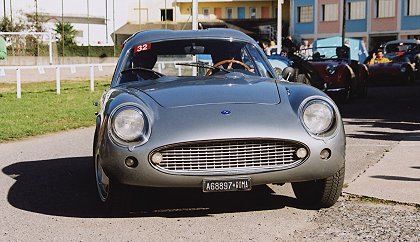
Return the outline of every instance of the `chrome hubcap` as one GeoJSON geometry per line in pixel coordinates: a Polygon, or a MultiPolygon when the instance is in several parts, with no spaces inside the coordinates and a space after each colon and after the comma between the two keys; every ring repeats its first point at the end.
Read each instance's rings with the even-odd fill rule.
{"type": "Polygon", "coordinates": [[[99,158],[100,160],[99,155],[96,155],[95,160],[95,164],[96,182],[97,186],[98,194],[102,202],[104,202],[108,199],[109,193],[109,179],[104,172],[101,165],[100,166],[99,158]]]}

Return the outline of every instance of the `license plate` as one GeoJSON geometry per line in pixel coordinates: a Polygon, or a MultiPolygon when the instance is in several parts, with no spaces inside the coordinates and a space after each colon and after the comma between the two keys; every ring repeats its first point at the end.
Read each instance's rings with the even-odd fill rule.
{"type": "Polygon", "coordinates": [[[203,192],[217,192],[236,191],[247,191],[251,190],[251,182],[250,178],[236,178],[232,179],[204,179],[203,182],[203,192]]]}

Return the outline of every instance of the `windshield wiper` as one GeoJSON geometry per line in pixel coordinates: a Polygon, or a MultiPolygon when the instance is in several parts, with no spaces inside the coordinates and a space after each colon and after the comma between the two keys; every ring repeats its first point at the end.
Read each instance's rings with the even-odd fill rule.
{"type": "Polygon", "coordinates": [[[196,67],[200,67],[214,70],[218,70],[223,71],[227,73],[231,73],[232,72],[220,66],[216,67],[209,65],[206,64],[201,62],[191,62],[189,63],[175,63],[175,65],[191,66],[196,67]]]}

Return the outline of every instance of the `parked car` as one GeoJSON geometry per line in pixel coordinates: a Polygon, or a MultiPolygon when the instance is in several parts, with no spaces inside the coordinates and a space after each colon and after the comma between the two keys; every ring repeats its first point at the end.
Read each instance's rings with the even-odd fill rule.
{"type": "Polygon", "coordinates": [[[341,37],[334,37],[315,41],[311,49],[312,55],[308,57],[307,55],[299,55],[299,51],[291,58],[298,73],[295,80],[298,82],[306,83],[316,87],[340,101],[347,101],[355,96],[364,97],[367,95],[368,86],[367,88],[368,71],[367,66],[363,63],[366,51],[361,41],[354,39],[346,39],[349,46],[336,46],[341,44],[341,37]]]}
{"type": "Polygon", "coordinates": [[[420,65],[420,41],[416,40],[397,40],[388,42],[384,46],[384,51],[385,57],[392,61],[390,63],[372,64],[368,64],[369,72],[369,80],[376,82],[392,81],[394,82],[407,84],[411,83],[415,80],[416,76],[416,71],[418,74],[419,70],[418,69],[420,65]]]}
{"type": "Polygon", "coordinates": [[[291,67],[293,64],[293,62],[286,56],[274,54],[267,56],[267,57],[271,65],[274,69],[278,77],[281,77],[283,70],[287,67],[291,67]]]}
{"type": "Polygon", "coordinates": [[[319,90],[310,86],[276,80],[274,72],[262,50],[252,38],[238,31],[227,29],[210,29],[195,31],[152,30],[136,33],[125,42],[110,88],[102,96],[101,109],[96,118],[96,126],[93,145],[93,172],[99,197],[107,209],[128,208],[122,205],[131,198],[124,191],[125,185],[149,187],[198,187],[204,192],[250,191],[256,185],[291,182],[297,199],[317,207],[330,207],[337,201],[343,187],[345,160],[345,137],[342,120],[338,108],[328,96],[319,90]],[[197,60],[210,61],[210,65],[197,60]],[[211,61],[202,55],[211,57],[211,61]]]}

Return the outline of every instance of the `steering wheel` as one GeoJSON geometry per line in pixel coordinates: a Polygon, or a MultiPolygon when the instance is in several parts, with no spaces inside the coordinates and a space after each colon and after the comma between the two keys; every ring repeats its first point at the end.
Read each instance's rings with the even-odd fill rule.
{"type": "MultiPolygon", "coordinates": [[[[218,67],[224,64],[229,63],[235,63],[241,65],[248,71],[253,72],[250,70],[252,70],[249,66],[244,63],[240,61],[231,59],[226,59],[228,60],[223,60],[213,65],[213,67],[218,67]]],[[[206,76],[207,76],[211,75],[213,70],[211,69],[209,69],[206,74],[206,76]]]]}

